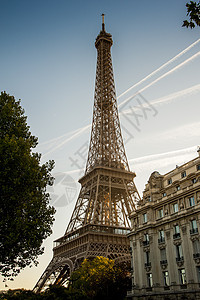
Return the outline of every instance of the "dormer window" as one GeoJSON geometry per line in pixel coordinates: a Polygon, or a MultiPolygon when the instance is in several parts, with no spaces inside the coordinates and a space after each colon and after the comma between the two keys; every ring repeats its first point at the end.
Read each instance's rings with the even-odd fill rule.
{"type": "Polygon", "coordinates": [[[146,200],[147,202],[151,202],[152,200],[151,201],[151,196],[147,196],[146,200]]]}
{"type": "Polygon", "coordinates": [[[168,180],[168,185],[172,184],[172,178],[171,178],[169,179],[168,180]]]}
{"type": "Polygon", "coordinates": [[[186,171],[185,171],[181,173],[181,178],[187,177],[186,176],[186,171]]]}
{"type": "Polygon", "coordinates": [[[195,178],[194,179],[193,177],[192,182],[194,185],[197,181],[197,179],[195,178]]]}

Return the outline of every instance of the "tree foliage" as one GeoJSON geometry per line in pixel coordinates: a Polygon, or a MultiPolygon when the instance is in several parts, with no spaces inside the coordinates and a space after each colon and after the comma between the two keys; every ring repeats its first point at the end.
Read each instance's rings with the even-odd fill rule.
{"type": "Polygon", "coordinates": [[[126,265],[115,265],[114,260],[109,259],[104,257],[97,257],[91,261],[92,260],[84,260],[80,268],[73,273],[71,277],[71,284],[69,288],[70,291],[80,291],[85,298],[83,299],[91,299],[96,300],[105,299],[112,299],[119,300],[124,299],[128,288],[130,288],[130,278],[129,278],[126,265]]]}
{"type": "Polygon", "coordinates": [[[37,294],[32,291],[28,290],[18,289],[20,290],[10,290],[1,294],[0,292],[0,300],[86,300],[81,294],[78,290],[78,292],[70,292],[67,288],[60,286],[50,286],[45,292],[37,294]]]}
{"type": "Polygon", "coordinates": [[[109,299],[121,300],[125,299],[126,294],[128,289],[130,289],[130,281],[129,274],[127,270],[127,265],[119,264],[121,265],[115,265],[114,261],[104,257],[97,257],[92,260],[84,260],[80,268],[73,272],[70,278],[68,288],[61,286],[57,285],[51,286],[45,291],[39,294],[35,294],[34,292],[30,291],[23,290],[9,291],[4,293],[0,295],[0,299],[5,300],[103,300],[111,300],[109,299]]]}
{"type": "Polygon", "coordinates": [[[51,227],[54,219],[53,216],[55,212],[54,208],[49,206],[49,195],[46,191],[46,187],[53,184],[53,178],[51,174],[54,164],[53,160],[41,165],[40,162],[41,155],[37,153],[33,153],[32,149],[36,147],[37,143],[37,138],[32,136],[27,123],[27,119],[21,106],[20,101],[16,101],[14,97],[2,92],[0,96],[0,274],[5,277],[10,277],[18,274],[20,270],[33,263],[37,264],[38,255],[42,254],[44,250],[41,245],[44,239],[52,233],[51,227]]]}
{"type": "Polygon", "coordinates": [[[1,293],[0,296],[0,300],[42,300],[43,298],[42,296],[38,294],[38,295],[31,291],[29,290],[19,289],[17,290],[10,290],[6,292],[1,293]]]}
{"type": "Polygon", "coordinates": [[[191,2],[186,4],[187,10],[187,14],[189,17],[189,21],[184,19],[182,27],[188,27],[186,28],[190,27],[191,29],[195,27],[196,26],[200,26],[200,1],[197,3],[193,1],[189,1],[191,2]]]}

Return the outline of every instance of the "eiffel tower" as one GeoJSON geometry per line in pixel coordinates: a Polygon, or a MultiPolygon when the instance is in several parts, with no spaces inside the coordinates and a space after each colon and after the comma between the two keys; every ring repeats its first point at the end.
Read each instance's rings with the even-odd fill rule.
{"type": "Polygon", "coordinates": [[[92,129],[88,157],[84,176],[79,181],[81,188],[73,213],[64,236],[55,241],[55,246],[53,249],[53,258],[43,274],[35,286],[34,291],[39,292],[44,290],[51,284],[67,285],[69,276],[74,269],[78,268],[85,258],[93,258],[97,256],[102,256],[114,259],[117,263],[130,261],[129,242],[126,236],[130,229],[130,224],[129,215],[135,208],[135,203],[141,199],[134,183],[135,173],[130,171],[126,155],[122,137],[118,113],[111,56],[112,36],[105,31],[104,16],[102,14],[102,29],[96,39],[95,46],[97,50],[97,62],[92,129]]]}

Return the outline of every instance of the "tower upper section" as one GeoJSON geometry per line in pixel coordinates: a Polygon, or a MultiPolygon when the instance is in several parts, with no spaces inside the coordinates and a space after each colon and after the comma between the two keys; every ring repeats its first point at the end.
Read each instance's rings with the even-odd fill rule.
{"type": "Polygon", "coordinates": [[[94,100],[93,120],[92,127],[90,144],[88,158],[86,168],[86,174],[94,168],[97,167],[107,167],[121,169],[129,171],[128,161],[127,160],[124,147],[121,131],[118,113],[114,80],[111,55],[111,47],[113,43],[111,34],[110,34],[105,31],[104,16],[103,14],[102,29],[96,39],[95,44],[97,51],[97,59],[96,76],[94,100]]]}

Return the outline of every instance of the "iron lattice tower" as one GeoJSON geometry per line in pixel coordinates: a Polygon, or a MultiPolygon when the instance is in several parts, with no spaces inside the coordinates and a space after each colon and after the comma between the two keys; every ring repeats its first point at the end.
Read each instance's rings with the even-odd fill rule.
{"type": "Polygon", "coordinates": [[[103,14],[102,29],[96,39],[95,46],[97,50],[97,63],[92,127],[88,157],[84,176],[80,179],[81,189],[72,215],[68,226],[64,236],[55,241],[54,255],[52,260],[33,290],[38,292],[49,286],[49,284],[59,284],[66,285],[69,275],[75,268],[79,267],[84,258],[92,258],[96,256],[103,256],[111,258],[118,262],[130,260],[129,247],[129,243],[126,235],[130,229],[129,215],[135,208],[135,204],[140,198],[134,182],[135,173],[130,171],[126,155],[122,137],[118,113],[113,72],[111,56],[112,36],[105,31],[104,18],[103,14]]]}

